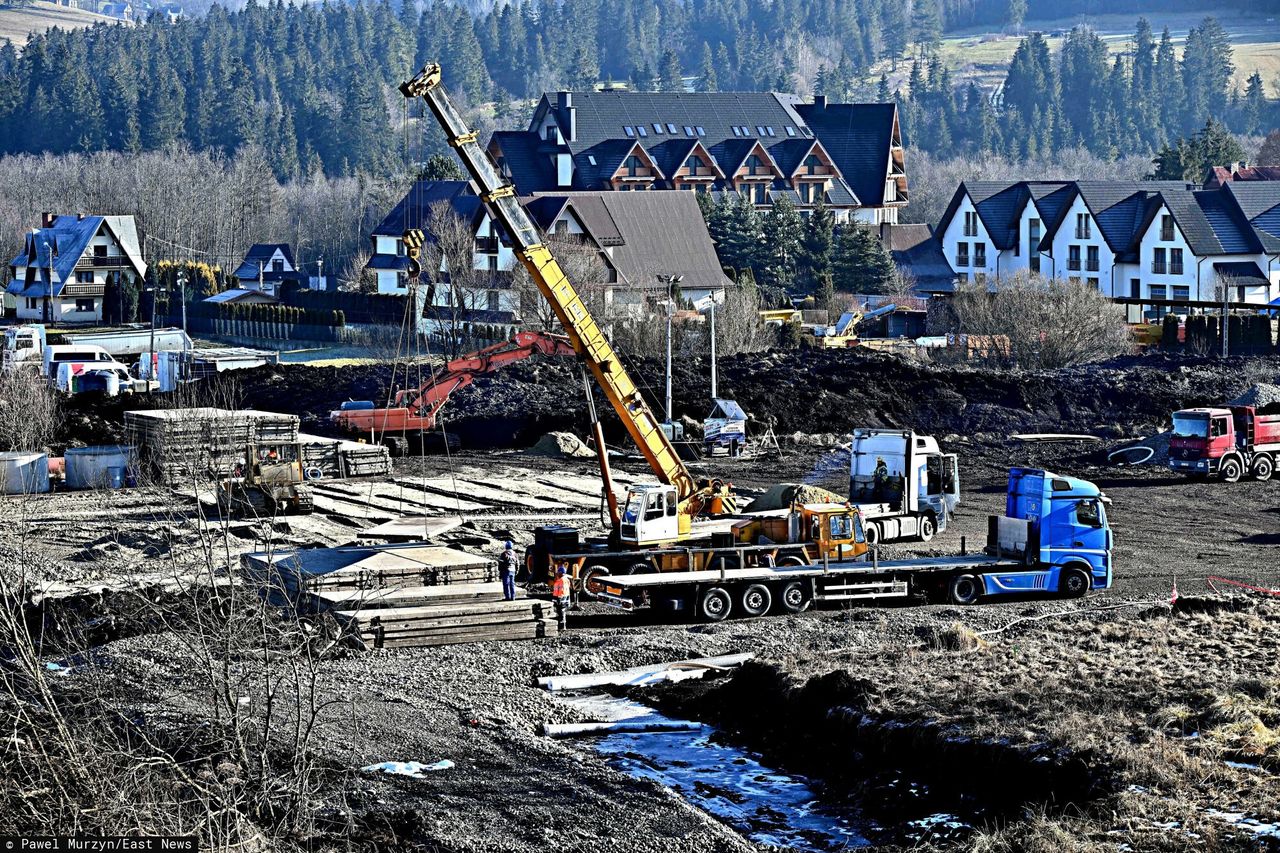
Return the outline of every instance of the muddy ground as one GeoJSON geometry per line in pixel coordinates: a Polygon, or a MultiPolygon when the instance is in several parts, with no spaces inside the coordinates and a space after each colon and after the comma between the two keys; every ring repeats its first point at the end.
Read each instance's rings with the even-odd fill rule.
{"type": "MultiPolygon", "coordinates": [[[[531,686],[534,676],[613,669],[711,654],[752,651],[760,662],[734,678],[646,696],[678,712],[713,723],[776,766],[814,776],[829,799],[865,811],[879,828],[873,839],[882,849],[1079,850],[1250,850],[1271,843],[1256,827],[1280,819],[1280,673],[1276,602],[1210,577],[1280,588],[1280,481],[1228,485],[1183,480],[1158,467],[1116,468],[1105,463],[1105,451],[1129,440],[1045,445],[1009,441],[1007,432],[1063,430],[1138,437],[1160,427],[1173,407],[1222,401],[1280,373],[1275,359],[1223,365],[1143,359],[1058,374],[1006,375],[991,371],[922,369],[839,352],[798,373],[789,353],[746,357],[727,368],[727,383],[757,416],[772,402],[780,433],[840,433],[858,424],[907,425],[949,436],[946,449],[961,453],[963,501],[954,525],[927,546],[888,546],[886,556],[950,552],[982,543],[988,514],[1002,511],[1006,468],[1013,464],[1040,465],[1095,481],[1108,493],[1116,544],[1116,587],[1079,602],[1045,598],[978,605],[859,606],[715,625],[683,625],[590,605],[570,617],[570,632],[558,639],[356,654],[329,648],[314,664],[318,727],[301,750],[279,733],[282,765],[315,764],[313,834],[274,843],[279,848],[469,851],[745,851],[761,848],[669,791],[614,769],[584,741],[552,741],[539,734],[543,722],[575,720],[577,712],[531,686]],[[357,768],[384,760],[454,761],[421,779],[364,774],[357,768]],[[910,821],[952,810],[973,824],[950,839],[906,827],[910,821]],[[1224,814],[1257,820],[1239,829],[1224,814]]],[[[3,565],[81,584],[172,577],[203,565],[221,580],[241,552],[255,548],[343,544],[395,506],[333,492],[312,518],[208,528],[195,521],[195,499],[135,492],[104,496],[64,494],[4,506],[16,522],[0,529],[3,565]]],[[[95,693],[162,742],[189,742],[216,717],[194,674],[209,664],[192,653],[184,620],[131,618],[95,635],[92,662],[49,650],[55,694],[79,699],[95,693]]],[[[414,476],[436,484],[461,479],[460,498],[482,504],[445,541],[488,553],[506,536],[527,544],[533,527],[558,513],[591,524],[590,462],[469,451],[451,459],[402,460],[393,487],[411,495],[414,476]],[[522,493],[519,501],[490,496],[492,484],[522,493]]],[[[575,375],[562,367],[531,362],[456,395],[452,423],[471,444],[531,442],[549,427],[581,426],[579,407],[564,405],[564,388],[578,392],[575,375]]],[[[847,456],[819,439],[808,439],[777,458],[699,463],[751,494],[781,479],[847,489],[847,456]]],[[[273,367],[246,404],[316,417],[360,387],[346,374],[273,367]]],[[[268,706],[255,657],[231,658],[231,672],[242,674],[245,714],[268,706]]],[[[86,408],[71,440],[106,441],[118,418],[112,408],[86,408]]],[[[679,409],[699,414],[697,382],[681,379],[679,409]]],[[[646,474],[634,460],[619,459],[624,476],[646,474]]]]}

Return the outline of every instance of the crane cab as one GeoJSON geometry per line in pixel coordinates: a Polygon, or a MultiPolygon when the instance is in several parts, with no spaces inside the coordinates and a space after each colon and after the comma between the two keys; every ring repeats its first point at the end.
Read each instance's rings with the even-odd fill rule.
{"type": "Polygon", "coordinates": [[[633,485],[629,488],[620,523],[620,538],[625,545],[649,545],[674,541],[689,533],[690,523],[688,516],[679,512],[679,497],[675,487],[667,485],[633,485]]]}

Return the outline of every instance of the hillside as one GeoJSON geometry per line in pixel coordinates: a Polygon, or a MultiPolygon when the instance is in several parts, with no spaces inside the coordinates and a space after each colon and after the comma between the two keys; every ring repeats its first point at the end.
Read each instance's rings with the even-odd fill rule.
{"type": "MultiPolygon", "coordinates": [[[[1113,54],[1131,52],[1136,21],[1145,15],[1158,37],[1162,28],[1168,27],[1179,55],[1189,30],[1208,16],[1216,16],[1231,39],[1235,69],[1233,83],[1243,91],[1248,77],[1256,70],[1262,74],[1268,97],[1280,97],[1280,24],[1275,17],[1209,7],[1198,12],[1167,12],[1155,9],[1149,12],[1083,15],[1065,18],[1028,20],[1023,27],[1024,33],[1039,31],[1045,33],[1051,49],[1056,52],[1061,46],[1064,34],[1076,25],[1088,25],[1101,36],[1113,54]]],[[[1009,63],[1020,41],[1020,36],[986,26],[949,31],[942,41],[941,56],[957,83],[974,79],[989,90],[1003,83],[1009,63]]],[[[889,76],[891,87],[906,87],[911,63],[909,57],[894,71],[886,60],[881,62],[873,69],[873,76],[883,71],[889,76]]]]}
{"type": "Polygon", "coordinates": [[[31,35],[56,27],[63,29],[78,29],[88,27],[96,23],[113,23],[117,19],[71,7],[62,6],[43,0],[34,0],[29,5],[0,5],[0,40],[10,40],[17,46],[24,45],[31,35]]]}

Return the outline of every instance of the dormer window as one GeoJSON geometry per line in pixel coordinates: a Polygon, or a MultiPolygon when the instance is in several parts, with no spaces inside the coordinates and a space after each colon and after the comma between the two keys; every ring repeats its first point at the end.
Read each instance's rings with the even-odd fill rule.
{"type": "Polygon", "coordinates": [[[629,155],[624,162],[628,177],[637,177],[640,169],[645,168],[643,163],[636,155],[629,155]]]}
{"type": "Polygon", "coordinates": [[[748,158],[746,162],[748,169],[748,174],[752,176],[756,176],[760,174],[764,174],[764,163],[758,155],[752,154],[748,158]]]}
{"type": "Polygon", "coordinates": [[[804,165],[806,170],[806,174],[810,175],[814,175],[818,174],[818,169],[823,165],[821,160],[814,154],[809,154],[804,161],[804,165]]]}

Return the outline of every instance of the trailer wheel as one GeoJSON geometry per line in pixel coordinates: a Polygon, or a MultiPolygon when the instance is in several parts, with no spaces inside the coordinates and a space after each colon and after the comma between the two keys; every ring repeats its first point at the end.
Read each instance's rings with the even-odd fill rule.
{"type": "Polygon", "coordinates": [[[1079,568],[1068,568],[1063,570],[1059,583],[1059,593],[1065,597],[1075,598],[1084,597],[1092,586],[1092,580],[1089,574],[1079,568]]]}
{"type": "Polygon", "coordinates": [[[768,587],[762,584],[751,584],[744,588],[740,597],[740,603],[743,614],[749,617],[757,617],[765,615],[771,607],[772,601],[772,595],[768,587]]]}
{"type": "Polygon", "coordinates": [[[1271,457],[1266,455],[1260,455],[1254,463],[1252,469],[1252,476],[1259,481],[1267,481],[1274,475],[1275,469],[1275,464],[1271,457]]]}
{"type": "Polygon", "coordinates": [[[949,597],[952,603],[959,605],[971,605],[977,603],[982,593],[982,584],[976,576],[971,574],[959,574],[952,578],[949,587],[949,597]]]}
{"type": "Polygon", "coordinates": [[[716,586],[705,589],[698,600],[698,614],[704,620],[710,622],[721,622],[727,618],[732,608],[732,600],[729,594],[723,587],[716,586]]]}
{"type": "Polygon", "coordinates": [[[639,561],[629,564],[621,574],[626,575],[644,574],[652,571],[652,567],[648,562],[642,561],[639,561]]]}
{"type": "Polygon", "coordinates": [[[921,542],[928,542],[932,540],[936,533],[936,522],[932,514],[926,514],[920,518],[918,528],[918,535],[921,542]]]}
{"type": "Polygon", "coordinates": [[[1239,481],[1243,474],[1243,469],[1239,460],[1233,457],[1223,461],[1220,468],[1220,476],[1223,481],[1229,483],[1234,483],[1239,481]]]}
{"type": "Polygon", "coordinates": [[[785,556],[778,560],[777,565],[781,567],[798,567],[810,564],[804,558],[796,555],[785,556]]]}
{"type": "Polygon", "coordinates": [[[798,581],[791,581],[783,586],[778,597],[779,608],[784,612],[793,614],[802,612],[807,609],[810,603],[809,593],[805,583],[798,581]]]}
{"type": "Polygon", "coordinates": [[[580,576],[580,595],[587,600],[597,600],[599,593],[603,591],[603,583],[602,578],[608,576],[610,573],[607,567],[599,565],[589,565],[584,568],[580,576]]]}
{"type": "Polygon", "coordinates": [[[866,524],[864,531],[865,542],[869,547],[874,546],[879,544],[881,540],[881,530],[878,524],[874,522],[870,522],[866,524]]]}

